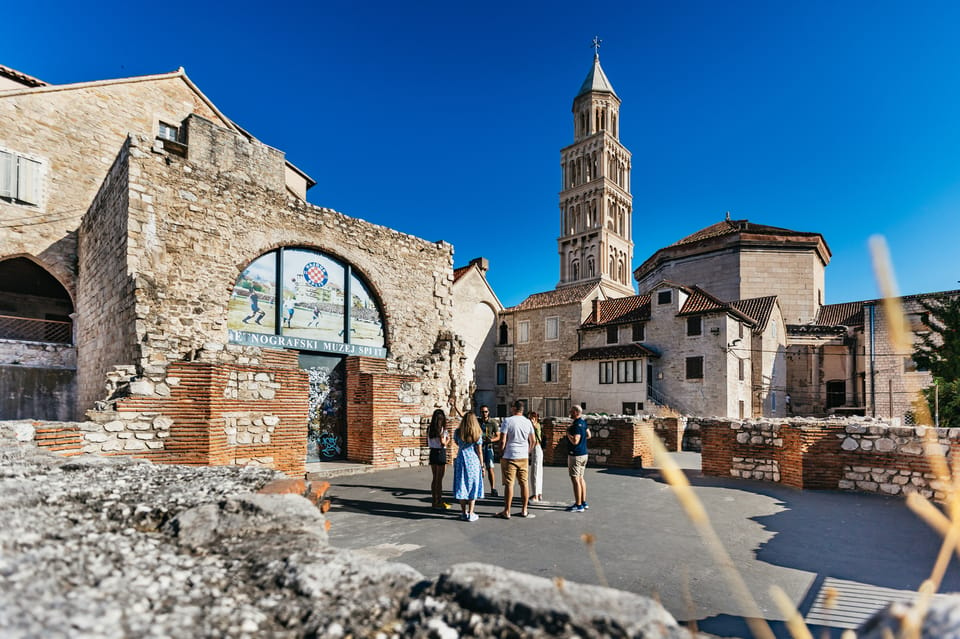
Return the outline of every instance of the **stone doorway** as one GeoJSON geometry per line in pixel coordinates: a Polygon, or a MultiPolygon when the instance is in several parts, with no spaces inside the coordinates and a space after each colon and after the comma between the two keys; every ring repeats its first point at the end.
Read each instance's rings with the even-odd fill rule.
{"type": "Polygon", "coordinates": [[[307,463],[345,459],[347,454],[346,445],[347,441],[346,430],[345,357],[313,353],[299,353],[299,366],[309,374],[309,398],[307,433],[307,463]]]}

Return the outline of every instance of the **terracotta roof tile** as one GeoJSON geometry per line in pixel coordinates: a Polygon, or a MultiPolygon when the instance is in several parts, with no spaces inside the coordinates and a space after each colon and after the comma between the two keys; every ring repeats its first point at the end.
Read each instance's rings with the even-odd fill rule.
{"type": "Polygon", "coordinates": [[[591,283],[532,294],[519,304],[507,310],[512,311],[537,309],[583,301],[588,295],[592,291],[596,288],[597,283],[591,283]]]}
{"type": "Polygon", "coordinates": [[[821,326],[863,326],[864,322],[863,315],[863,306],[864,302],[849,302],[822,306],[814,323],[821,326]]]}
{"type": "Polygon", "coordinates": [[[646,321],[650,319],[650,294],[640,295],[598,301],[596,308],[600,318],[595,318],[593,310],[585,321],[583,325],[600,326],[607,324],[618,324],[639,321],[646,321]]]}
{"type": "Polygon", "coordinates": [[[623,359],[645,357],[654,357],[659,358],[660,354],[655,350],[642,344],[635,343],[624,345],[612,345],[608,346],[582,349],[570,357],[570,360],[575,361],[610,359],[623,359]]]}
{"type": "Polygon", "coordinates": [[[30,87],[47,86],[48,83],[0,64],[0,76],[4,76],[9,78],[26,86],[30,87]]]}
{"type": "Polygon", "coordinates": [[[726,311],[731,307],[717,298],[696,286],[686,288],[689,292],[689,296],[677,316],[691,315],[714,312],[726,311]]]}
{"type": "Polygon", "coordinates": [[[469,264],[469,265],[457,268],[454,269],[453,274],[454,278],[454,282],[458,281],[474,264],[469,264]]]}
{"type": "Polygon", "coordinates": [[[763,235],[783,235],[816,237],[819,233],[803,232],[783,228],[752,223],[747,220],[731,220],[727,219],[700,230],[676,242],[671,246],[677,246],[694,243],[708,239],[742,232],[763,235]]]}
{"type": "Polygon", "coordinates": [[[759,330],[764,330],[770,319],[772,312],[777,300],[777,296],[762,297],[735,301],[730,305],[755,321],[759,330]]]}

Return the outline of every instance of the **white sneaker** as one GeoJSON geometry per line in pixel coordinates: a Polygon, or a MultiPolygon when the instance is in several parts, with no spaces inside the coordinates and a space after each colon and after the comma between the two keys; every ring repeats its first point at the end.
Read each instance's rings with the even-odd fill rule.
{"type": "Polygon", "coordinates": [[[479,516],[475,513],[470,515],[469,514],[468,521],[473,522],[477,521],[479,520],[479,516]]]}

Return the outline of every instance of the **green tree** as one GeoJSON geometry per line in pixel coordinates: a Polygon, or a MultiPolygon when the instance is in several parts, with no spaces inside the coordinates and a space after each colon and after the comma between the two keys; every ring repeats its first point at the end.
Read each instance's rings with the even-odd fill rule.
{"type": "Polygon", "coordinates": [[[930,330],[920,334],[920,340],[912,357],[920,369],[929,370],[934,378],[934,385],[926,389],[924,393],[930,406],[932,416],[934,412],[935,395],[939,395],[940,426],[960,427],[960,295],[941,295],[926,299],[921,299],[920,304],[926,310],[922,321],[930,330]]]}

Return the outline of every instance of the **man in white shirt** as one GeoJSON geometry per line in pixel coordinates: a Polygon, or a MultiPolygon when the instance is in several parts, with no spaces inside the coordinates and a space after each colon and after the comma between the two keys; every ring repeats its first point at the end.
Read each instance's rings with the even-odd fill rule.
{"type": "Polygon", "coordinates": [[[528,480],[528,463],[530,452],[537,444],[532,423],[523,414],[524,406],[522,401],[515,401],[513,405],[513,415],[503,420],[500,430],[501,450],[501,472],[503,480],[505,505],[504,510],[494,516],[504,519],[511,519],[510,511],[513,495],[514,480],[519,481],[522,501],[521,517],[533,518],[534,514],[528,512],[529,491],[528,480]]]}

